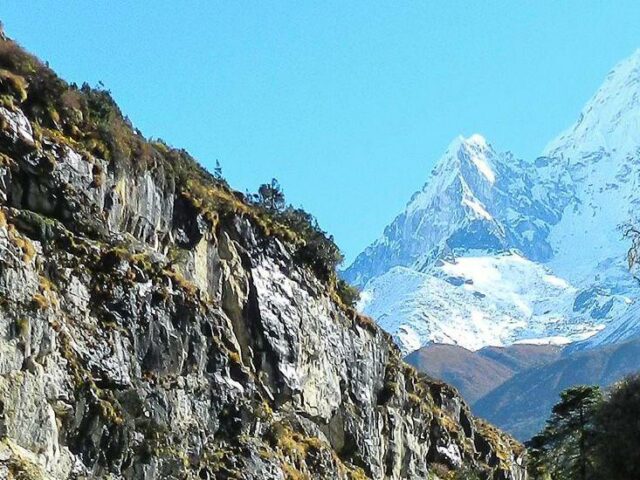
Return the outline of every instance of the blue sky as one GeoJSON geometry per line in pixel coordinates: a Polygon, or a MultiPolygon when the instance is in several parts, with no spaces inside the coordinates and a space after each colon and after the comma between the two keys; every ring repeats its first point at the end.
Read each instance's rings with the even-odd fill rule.
{"type": "Polygon", "coordinates": [[[481,133],[496,147],[533,159],[553,136],[568,126],[614,64],[640,47],[640,2],[561,1],[323,2],[61,2],[4,0],[0,5],[0,16],[8,33],[72,82],[104,83],[137,127],[146,134],[187,149],[210,169],[218,158],[230,183],[239,190],[253,189],[274,176],[279,179],[290,202],[311,211],[335,238],[350,260],[376,237],[426,179],[431,168],[455,135],[481,133]]]}

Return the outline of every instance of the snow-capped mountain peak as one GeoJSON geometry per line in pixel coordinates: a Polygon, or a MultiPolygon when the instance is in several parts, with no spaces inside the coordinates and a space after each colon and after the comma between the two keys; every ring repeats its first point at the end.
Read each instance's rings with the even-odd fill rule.
{"type": "Polygon", "coordinates": [[[466,138],[460,135],[453,140],[447,149],[446,153],[439,161],[434,170],[441,170],[443,166],[447,164],[447,158],[454,158],[459,169],[466,163],[472,164],[483,177],[492,185],[495,181],[495,165],[493,165],[497,156],[495,150],[481,134],[476,133],[466,138]]]}
{"type": "Polygon", "coordinates": [[[428,208],[434,196],[450,187],[456,181],[460,184],[461,192],[468,196],[473,194],[474,188],[478,187],[484,189],[490,188],[496,181],[496,168],[497,154],[485,139],[479,133],[466,138],[460,135],[451,142],[444,154],[438,161],[432,171],[430,177],[421,190],[415,194],[407,205],[405,212],[410,213],[428,208]]]}
{"type": "Polygon", "coordinates": [[[446,241],[454,232],[480,232],[476,247],[480,249],[502,249],[507,246],[504,229],[496,219],[496,213],[493,209],[497,199],[501,199],[498,203],[502,207],[507,204],[506,193],[501,190],[502,176],[520,177],[521,172],[517,171],[517,163],[509,157],[497,153],[486,139],[477,133],[467,138],[460,136],[456,137],[436,164],[423,188],[413,195],[403,211],[384,231],[382,236],[357,257],[353,265],[344,272],[344,277],[358,286],[364,286],[369,279],[395,266],[410,266],[417,262],[425,264],[425,256],[438,256],[441,251],[456,247],[453,243],[447,246],[446,241]]]}
{"type": "Polygon", "coordinates": [[[483,136],[475,134],[467,138],[460,136],[456,137],[436,164],[423,188],[414,194],[404,210],[384,231],[382,237],[367,248],[343,274],[346,279],[362,287],[372,278],[396,266],[412,267],[421,270],[427,269],[431,263],[446,254],[469,249],[479,252],[502,252],[511,249],[520,250],[535,260],[549,257],[550,251],[544,240],[548,230],[544,224],[533,220],[542,217],[552,222],[557,216],[545,198],[534,196],[531,167],[511,155],[497,152],[483,136]]]}

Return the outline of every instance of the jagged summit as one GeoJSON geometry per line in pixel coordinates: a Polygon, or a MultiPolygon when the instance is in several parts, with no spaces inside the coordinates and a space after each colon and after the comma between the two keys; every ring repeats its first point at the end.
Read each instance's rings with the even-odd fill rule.
{"type": "Polygon", "coordinates": [[[481,134],[477,133],[474,133],[467,137],[461,134],[457,135],[450,143],[446,151],[448,153],[457,151],[464,147],[471,148],[471,147],[486,148],[489,146],[489,143],[485,137],[481,134]]]}
{"type": "MultiPolygon", "coordinates": [[[[404,211],[408,213],[430,207],[430,201],[440,192],[449,188],[455,188],[460,197],[459,201],[463,202],[463,196],[473,196],[472,190],[477,186],[485,190],[489,189],[496,181],[496,165],[499,161],[496,153],[483,137],[477,133],[467,138],[459,135],[451,142],[443,155],[436,163],[428,179],[421,190],[414,195],[404,211]]],[[[474,205],[476,213],[486,216],[486,212],[479,206],[474,205]]]]}
{"type": "MultiPolygon", "coordinates": [[[[355,285],[364,286],[369,279],[395,266],[408,266],[417,261],[427,253],[444,248],[443,242],[460,223],[470,224],[476,221],[494,223],[492,215],[487,209],[484,199],[491,197],[501,161],[496,153],[481,135],[476,134],[468,138],[459,135],[451,142],[443,155],[436,163],[422,189],[414,193],[404,209],[384,231],[381,237],[356,258],[353,265],[342,274],[355,285]],[[424,218],[430,218],[431,222],[425,222],[424,218]]],[[[490,230],[499,231],[498,227],[492,226],[490,230]]]]}
{"type": "Polygon", "coordinates": [[[610,152],[633,152],[640,144],[640,48],[630,56],[621,62],[608,74],[603,83],[592,98],[586,103],[576,123],[549,143],[544,151],[545,156],[571,155],[602,150],[610,152]]]}
{"type": "Polygon", "coordinates": [[[498,153],[482,135],[474,134],[467,138],[460,136],[456,137],[436,164],[422,189],[414,193],[403,212],[385,229],[382,237],[366,249],[343,274],[348,280],[362,287],[370,279],[395,266],[413,267],[423,271],[446,252],[471,248],[477,251],[503,252],[512,249],[522,250],[534,258],[546,258],[550,253],[544,243],[545,232],[535,223],[522,221],[517,224],[512,221],[516,218],[527,218],[537,215],[553,220],[556,216],[546,199],[536,197],[530,190],[531,167],[508,153],[498,153]]]}

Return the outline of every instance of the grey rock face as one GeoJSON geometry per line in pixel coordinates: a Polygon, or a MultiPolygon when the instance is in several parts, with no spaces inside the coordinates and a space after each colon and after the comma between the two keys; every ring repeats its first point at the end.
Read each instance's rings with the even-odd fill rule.
{"type": "Polygon", "coordinates": [[[102,159],[86,156],[45,136],[34,143],[31,124],[22,112],[0,109],[4,127],[0,140],[0,151],[12,161],[0,165],[0,477],[57,479],[104,478],[131,479],[201,478],[283,479],[287,478],[376,479],[434,478],[464,466],[478,472],[482,478],[524,480],[522,449],[515,441],[473,417],[454,389],[421,376],[404,364],[389,337],[367,319],[347,312],[332,300],[325,284],[293,260],[291,247],[265,235],[243,215],[225,215],[216,225],[182,197],[160,164],[143,171],[121,171],[102,159]]]}

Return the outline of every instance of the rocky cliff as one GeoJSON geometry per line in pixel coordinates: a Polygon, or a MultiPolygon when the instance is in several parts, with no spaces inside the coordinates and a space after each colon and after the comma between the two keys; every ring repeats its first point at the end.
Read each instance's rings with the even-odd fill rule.
{"type": "Polygon", "coordinates": [[[113,478],[140,479],[190,478],[297,479],[466,478],[464,472],[478,473],[481,478],[523,480],[523,451],[516,441],[474,417],[453,388],[422,376],[406,364],[386,333],[342,303],[332,280],[319,276],[304,258],[304,242],[196,165],[185,153],[143,138],[109,100],[107,92],[67,85],[45,66],[4,37],[0,43],[0,477],[22,479],[113,478]]]}

